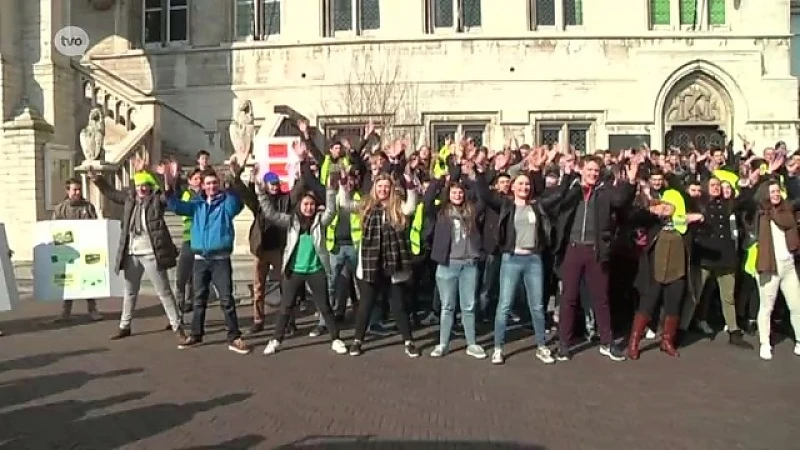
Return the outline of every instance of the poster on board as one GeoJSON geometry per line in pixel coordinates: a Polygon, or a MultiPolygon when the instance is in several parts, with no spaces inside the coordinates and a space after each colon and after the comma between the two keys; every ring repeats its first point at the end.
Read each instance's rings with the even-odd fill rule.
{"type": "Polygon", "coordinates": [[[14,306],[19,300],[19,293],[13,265],[11,260],[10,249],[4,224],[0,223],[0,312],[8,311],[12,310],[14,306]]]}
{"type": "Polygon", "coordinates": [[[124,285],[122,277],[114,273],[114,266],[120,234],[120,221],[98,219],[96,220],[54,220],[37,222],[35,226],[34,269],[34,296],[37,301],[54,302],[66,300],[97,299],[122,296],[124,285]]]}
{"type": "Polygon", "coordinates": [[[259,172],[255,175],[261,180],[267,172],[273,172],[280,177],[282,189],[287,192],[293,187],[295,180],[295,176],[299,169],[300,162],[299,158],[292,147],[301,141],[299,137],[282,137],[260,138],[257,135],[254,145],[254,158],[259,167],[259,172]]]}

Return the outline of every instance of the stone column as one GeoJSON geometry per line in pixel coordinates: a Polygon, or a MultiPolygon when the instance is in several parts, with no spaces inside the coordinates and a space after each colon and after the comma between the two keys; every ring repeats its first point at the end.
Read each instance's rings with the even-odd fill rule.
{"type": "Polygon", "coordinates": [[[10,246],[15,252],[15,260],[31,261],[33,256],[33,228],[36,221],[51,219],[45,207],[45,145],[52,140],[54,131],[52,126],[47,123],[35,109],[26,105],[10,120],[2,124],[2,152],[0,152],[0,167],[4,168],[3,178],[7,195],[0,196],[0,217],[5,222],[10,246]]]}

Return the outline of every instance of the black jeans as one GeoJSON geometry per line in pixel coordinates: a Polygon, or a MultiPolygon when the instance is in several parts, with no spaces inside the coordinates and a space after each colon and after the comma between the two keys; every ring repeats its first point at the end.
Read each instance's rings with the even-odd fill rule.
{"type": "Polygon", "coordinates": [[[227,330],[227,339],[229,343],[241,337],[238,322],[235,304],[232,293],[232,268],[231,261],[229,257],[218,259],[195,259],[193,272],[194,300],[194,306],[191,332],[192,336],[198,339],[202,339],[204,332],[205,316],[212,282],[217,289],[221,308],[223,312],[227,330]]]}
{"type": "Polygon", "coordinates": [[[664,284],[651,280],[647,293],[641,299],[638,312],[652,318],[657,317],[658,308],[662,295],[663,297],[664,314],[667,316],[680,316],[681,312],[682,303],[686,287],[686,278],[681,278],[666,284],[664,284]]]}
{"type": "Polygon", "coordinates": [[[367,326],[374,306],[380,295],[383,290],[388,290],[388,298],[391,312],[399,331],[405,341],[409,341],[413,340],[411,332],[410,322],[404,299],[404,292],[407,287],[407,283],[393,283],[387,278],[375,283],[371,283],[359,280],[359,284],[361,297],[359,303],[356,315],[355,335],[354,339],[358,341],[363,341],[365,336],[367,326]]]}
{"type": "Polygon", "coordinates": [[[317,309],[324,318],[332,340],[339,339],[339,331],[330,306],[328,296],[328,279],[324,269],[311,274],[286,274],[281,283],[282,287],[281,302],[273,338],[280,342],[284,339],[286,326],[297,304],[297,298],[300,293],[305,293],[306,283],[311,290],[313,300],[317,309]]]}
{"type": "Polygon", "coordinates": [[[184,306],[187,301],[193,301],[194,296],[192,279],[194,262],[194,255],[191,249],[191,241],[184,241],[181,247],[177,263],[176,274],[176,285],[175,294],[179,310],[181,313],[185,310],[184,306]],[[189,292],[187,293],[187,288],[189,292]]]}

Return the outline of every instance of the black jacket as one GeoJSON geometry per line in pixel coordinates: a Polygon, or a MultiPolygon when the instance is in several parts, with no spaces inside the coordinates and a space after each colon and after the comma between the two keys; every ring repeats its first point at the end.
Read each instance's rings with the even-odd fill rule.
{"type": "MultiPolygon", "coordinates": [[[[594,237],[596,257],[599,262],[609,261],[611,244],[615,234],[616,223],[611,214],[616,210],[623,210],[631,204],[636,192],[636,187],[626,181],[622,181],[617,186],[601,183],[595,187],[591,195],[595,196],[595,214],[593,228],[596,234],[594,237]]],[[[559,207],[559,213],[556,227],[555,250],[558,262],[568,247],[571,228],[575,219],[576,212],[583,196],[582,186],[575,180],[565,193],[559,207]]]]}
{"type": "MultiPolygon", "coordinates": [[[[430,231],[431,237],[431,260],[441,265],[448,265],[450,261],[450,253],[452,241],[452,221],[441,212],[441,205],[436,205],[435,199],[439,196],[444,185],[443,180],[433,180],[424,194],[423,201],[425,216],[425,222],[434,225],[430,231]]],[[[467,238],[476,249],[481,250],[481,222],[480,218],[483,214],[484,206],[483,202],[479,200],[474,203],[475,208],[473,222],[469,227],[470,231],[467,238]]],[[[468,202],[471,196],[465,193],[465,197],[468,202]]],[[[482,258],[483,254],[479,253],[477,258],[482,258]]]]}
{"type": "MultiPolygon", "coordinates": [[[[488,186],[483,179],[477,184],[481,197],[485,200],[487,209],[492,209],[498,214],[497,231],[498,231],[497,250],[503,253],[510,253],[514,251],[516,240],[516,231],[514,223],[516,209],[513,199],[494,191],[489,190],[488,186]]],[[[530,204],[536,216],[537,235],[535,252],[542,253],[549,250],[552,243],[553,223],[552,219],[556,213],[563,194],[568,186],[568,182],[564,181],[558,190],[553,191],[547,196],[541,196],[533,200],[530,204]]],[[[530,173],[532,189],[535,184],[544,185],[543,181],[533,179],[543,177],[539,171],[530,173]]]]}
{"type": "MultiPolygon", "coordinates": [[[[254,219],[250,227],[249,234],[249,248],[252,255],[257,256],[263,252],[275,250],[282,250],[285,244],[286,233],[282,230],[276,228],[264,219],[255,190],[254,184],[250,183],[247,185],[236,175],[232,187],[245,205],[254,214],[254,219]]],[[[280,193],[270,197],[275,210],[284,213],[288,213],[290,208],[290,194],[280,193]]]]}
{"type": "MultiPolygon", "coordinates": [[[[170,232],[164,218],[164,212],[166,208],[166,200],[161,191],[157,190],[144,199],[145,218],[146,226],[159,270],[166,270],[176,266],[178,251],[172,240],[170,232]]],[[[116,273],[124,269],[125,258],[128,253],[131,220],[136,202],[136,193],[133,189],[117,190],[110,185],[103,177],[98,177],[95,183],[99,190],[112,202],[124,206],[118,251],[116,257],[115,267],[116,273]]]]}

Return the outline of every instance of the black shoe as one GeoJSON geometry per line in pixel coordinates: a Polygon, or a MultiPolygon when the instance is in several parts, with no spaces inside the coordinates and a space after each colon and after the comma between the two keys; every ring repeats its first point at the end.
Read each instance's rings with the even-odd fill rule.
{"type": "Polygon", "coordinates": [[[570,361],[571,359],[571,354],[569,350],[568,349],[564,349],[559,347],[555,351],[553,356],[554,356],[557,361],[563,362],[570,361]]]}
{"type": "Polygon", "coordinates": [[[354,341],[351,345],[349,349],[349,355],[352,356],[359,356],[362,354],[361,343],[360,341],[354,341]]]}
{"type": "Polygon", "coordinates": [[[249,330],[249,334],[254,334],[262,332],[264,329],[264,322],[254,322],[251,326],[249,330]]]}
{"type": "Polygon", "coordinates": [[[750,336],[754,336],[756,335],[758,330],[757,323],[755,320],[747,320],[743,329],[743,330],[746,334],[750,336]]]}
{"type": "Polygon", "coordinates": [[[736,330],[729,333],[729,344],[743,349],[747,349],[751,350],[755,347],[744,339],[744,333],[740,330],[736,330]]]}
{"type": "Polygon", "coordinates": [[[309,337],[318,337],[324,334],[328,333],[327,327],[318,325],[313,328],[309,334],[309,337]]]}
{"type": "Polygon", "coordinates": [[[625,352],[616,346],[617,345],[611,344],[613,345],[600,345],[599,350],[600,354],[605,356],[614,361],[625,361],[626,359],[625,352]]]}
{"type": "Polygon", "coordinates": [[[284,337],[289,338],[294,337],[297,333],[297,329],[296,325],[292,324],[287,325],[284,337]]]}
{"type": "Polygon", "coordinates": [[[392,330],[380,323],[376,323],[376,324],[369,326],[367,330],[369,334],[381,337],[387,337],[393,334],[392,330]]]}
{"type": "Polygon", "coordinates": [[[408,342],[404,344],[405,350],[406,355],[410,357],[411,358],[416,358],[420,356],[420,352],[419,351],[416,347],[413,342],[408,342]]]}

